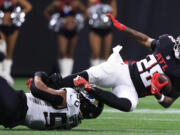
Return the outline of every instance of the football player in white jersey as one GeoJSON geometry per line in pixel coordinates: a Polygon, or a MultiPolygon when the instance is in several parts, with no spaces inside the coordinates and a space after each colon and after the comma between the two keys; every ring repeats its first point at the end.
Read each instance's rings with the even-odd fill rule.
{"type": "Polygon", "coordinates": [[[71,88],[64,88],[57,90],[47,87],[46,91],[41,90],[36,88],[32,83],[28,83],[31,89],[36,96],[39,94],[43,94],[43,96],[48,96],[43,99],[47,99],[46,101],[38,98],[34,97],[32,93],[24,93],[24,91],[15,90],[8,84],[6,80],[0,77],[0,108],[1,106],[0,115],[0,124],[7,128],[11,128],[15,127],[19,125],[23,125],[33,129],[70,129],[80,124],[82,119],[89,118],[95,118],[102,112],[103,108],[103,104],[101,103],[94,104],[96,100],[89,99],[87,94],[84,95],[78,92],[71,88]],[[52,91],[49,93],[47,92],[52,91]],[[53,92],[53,94],[50,93],[53,92]]]}

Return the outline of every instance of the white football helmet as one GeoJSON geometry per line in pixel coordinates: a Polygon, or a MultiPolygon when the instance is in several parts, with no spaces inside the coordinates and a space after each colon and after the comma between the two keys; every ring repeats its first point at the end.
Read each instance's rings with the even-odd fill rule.
{"type": "Polygon", "coordinates": [[[179,61],[180,59],[180,37],[179,35],[176,39],[175,44],[173,49],[175,54],[175,56],[179,61]]]}

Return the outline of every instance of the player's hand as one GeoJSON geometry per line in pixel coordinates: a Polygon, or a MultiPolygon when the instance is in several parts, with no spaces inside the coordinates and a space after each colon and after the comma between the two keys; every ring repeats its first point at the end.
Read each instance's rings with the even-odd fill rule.
{"type": "Polygon", "coordinates": [[[43,90],[46,90],[48,88],[46,84],[45,85],[40,76],[35,76],[34,79],[34,81],[36,88],[43,90]]]}
{"type": "Polygon", "coordinates": [[[124,31],[126,27],[124,27],[126,26],[122,24],[115,19],[113,15],[109,13],[110,14],[106,14],[106,16],[108,16],[112,21],[114,25],[114,28],[115,26],[118,30],[123,31],[124,31]]]}
{"type": "Polygon", "coordinates": [[[88,91],[90,91],[92,87],[91,88],[91,84],[82,77],[78,76],[74,79],[74,84],[75,86],[85,90],[88,91]]]}
{"type": "Polygon", "coordinates": [[[154,73],[151,81],[151,94],[156,95],[160,94],[161,91],[164,86],[168,84],[168,83],[166,80],[164,83],[160,83],[159,80],[160,73],[156,73],[158,72],[154,73]]]}

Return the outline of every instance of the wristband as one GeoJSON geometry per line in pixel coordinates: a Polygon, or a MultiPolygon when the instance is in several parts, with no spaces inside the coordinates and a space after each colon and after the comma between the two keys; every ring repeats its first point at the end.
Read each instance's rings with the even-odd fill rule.
{"type": "Polygon", "coordinates": [[[161,103],[164,101],[165,97],[162,93],[162,95],[160,99],[157,99],[158,102],[161,103]]]}

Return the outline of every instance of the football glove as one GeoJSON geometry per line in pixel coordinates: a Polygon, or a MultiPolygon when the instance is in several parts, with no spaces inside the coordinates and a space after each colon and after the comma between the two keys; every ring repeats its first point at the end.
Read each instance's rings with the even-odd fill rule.
{"type": "Polygon", "coordinates": [[[125,25],[122,24],[116,20],[112,14],[108,14],[105,16],[107,16],[112,20],[114,27],[116,27],[118,30],[123,31],[126,29],[125,25]]]}
{"type": "Polygon", "coordinates": [[[75,86],[83,89],[87,91],[87,92],[91,91],[92,87],[91,84],[82,77],[81,76],[77,76],[74,80],[75,81],[73,81],[75,86]]]}
{"type": "Polygon", "coordinates": [[[154,73],[151,81],[151,94],[156,95],[160,94],[161,91],[164,86],[168,84],[168,81],[166,81],[162,83],[159,82],[159,79],[160,73],[156,73],[158,72],[154,73]]]}

